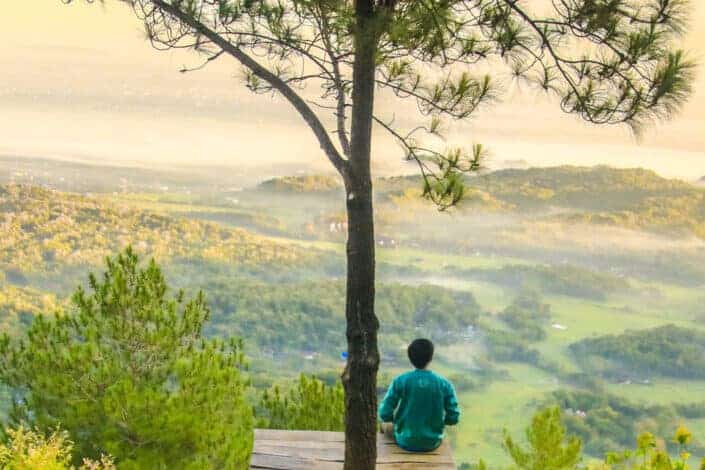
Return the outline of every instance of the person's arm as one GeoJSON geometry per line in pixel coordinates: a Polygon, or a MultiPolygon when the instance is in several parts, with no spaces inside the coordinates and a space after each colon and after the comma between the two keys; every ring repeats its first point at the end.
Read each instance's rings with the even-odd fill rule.
{"type": "Polygon", "coordinates": [[[444,402],[445,414],[444,425],[455,425],[458,423],[460,415],[460,411],[455,391],[452,385],[448,381],[446,389],[446,393],[444,397],[444,402]]]}
{"type": "Polygon", "coordinates": [[[394,414],[401,396],[399,392],[399,387],[395,378],[391,383],[383,400],[379,408],[379,417],[382,422],[393,422],[394,414]]]}

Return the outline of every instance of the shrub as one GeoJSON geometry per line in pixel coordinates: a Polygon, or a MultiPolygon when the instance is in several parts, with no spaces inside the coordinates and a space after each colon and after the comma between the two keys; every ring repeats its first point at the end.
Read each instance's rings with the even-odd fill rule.
{"type": "MultiPolygon", "coordinates": [[[[69,439],[66,432],[55,431],[46,438],[42,433],[21,428],[5,430],[9,438],[9,443],[0,445],[0,468],[7,470],[72,470],[76,467],[71,465],[71,457],[73,444],[69,439]]],[[[115,466],[110,458],[102,455],[98,461],[84,459],[78,470],[114,470],[115,466]]]]}

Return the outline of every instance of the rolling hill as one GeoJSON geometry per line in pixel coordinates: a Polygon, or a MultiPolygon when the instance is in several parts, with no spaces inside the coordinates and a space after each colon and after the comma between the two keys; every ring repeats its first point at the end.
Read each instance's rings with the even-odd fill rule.
{"type": "Polygon", "coordinates": [[[244,266],[281,265],[312,262],[317,258],[317,252],[278,242],[242,230],[211,223],[142,210],[126,204],[116,204],[93,198],[36,187],[17,185],[0,186],[0,270],[4,270],[8,278],[21,282],[20,276],[39,271],[56,271],[72,267],[100,265],[105,257],[131,244],[137,251],[166,261],[175,259],[188,258],[206,261],[215,261],[244,266]]]}
{"type": "MultiPolygon", "coordinates": [[[[530,215],[534,220],[616,227],[677,235],[694,235],[705,240],[705,189],[680,180],[663,178],[651,170],[639,169],[618,169],[604,166],[590,167],[561,166],[548,168],[508,169],[466,178],[467,197],[456,210],[456,217],[473,216],[485,213],[524,216],[530,215]]],[[[421,211],[424,205],[420,203],[422,182],[418,176],[376,178],[374,185],[382,220],[391,212],[410,206],[421,211]]],[[[318,193],[340,189],[340,184],[336,178],[324,176],[303,176],[269,180],[260,186],[259,190],[295,194],[318,193]]]]}

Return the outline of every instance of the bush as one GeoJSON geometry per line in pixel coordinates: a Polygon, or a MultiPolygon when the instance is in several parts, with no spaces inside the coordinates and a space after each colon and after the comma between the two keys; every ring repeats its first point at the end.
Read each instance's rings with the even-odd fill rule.
{"type": "MultiPolygon", "coordinates": [[[[0,445],[0,468],[7,470],[72,470],[76,467],[71,465],[71,459],[73,443],[68,439],[67,433],[55,431],[46,437],[39,432],[29,430],[21,427],[17,429],[9,429],[5,431],[9,438],[9,443],[0,445]]],[[[110,458],[105,455],[96,461],[84,459],[78,470],[114,470],[115,466],[110,458]]]]}

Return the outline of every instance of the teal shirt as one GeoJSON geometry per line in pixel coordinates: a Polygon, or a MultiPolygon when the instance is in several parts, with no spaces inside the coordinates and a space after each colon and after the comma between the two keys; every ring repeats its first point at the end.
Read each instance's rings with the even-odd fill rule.
{"type": "Polygon", "coordinates": [[[379,409],[380,419],[384,422],[393,422],[396,441],[399,446],[410,451],[429,451],[438,447],[441,443],[444,436],[444,425],[457,425],[460,413],[455,392],[449,381],[431,371],[418,369],[400,375],[393,380],[379,409]]]}

